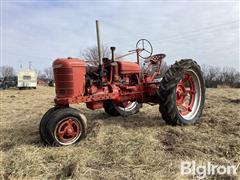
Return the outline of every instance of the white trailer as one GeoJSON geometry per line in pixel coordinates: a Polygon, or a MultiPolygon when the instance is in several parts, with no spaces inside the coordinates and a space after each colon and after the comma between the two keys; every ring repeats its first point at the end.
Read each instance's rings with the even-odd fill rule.
{"type": "Polygon", "coordinates": [[[17,87],[20,89],[28,88],[32,88],[36,89],[37,85],[37,75],[35,71],[29,70],[25,70],[27,71],[19,71],[18,74],[18,80],[17,87]]]}

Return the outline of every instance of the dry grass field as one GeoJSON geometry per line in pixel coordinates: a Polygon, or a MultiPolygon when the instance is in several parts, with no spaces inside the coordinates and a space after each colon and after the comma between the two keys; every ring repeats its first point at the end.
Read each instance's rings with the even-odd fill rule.
{"type": "MultiPolygon", "coordinates": [[[[194,179],[190,176],[186,177],[180,176],[180,164],[181,160],[194,160],[200,163],[205,163],[209,161],[216,164],[235,164],[240,163],[240,90],[224,88],[220,89],[207,89],[206,94],[206,102],[204,112],[200,123],[194,126],[180,126],[174,127],[166,125],[162,119],[158,110],[158,106],[144,105],[138,114],[132,116],[127,118],[119,117],[110,117],[102,110],[90,111],[83,105],[76,105],[86,116],[88,120],[88,136],[77,145],[68,147],[45,147],[40,140],[38,129],[39,123],[42,116],[49,108],[53,106],[54,88],[48,87],[39,87],[35,90],[18,90],[14,89],[4,90],[0,90],[1,96],[0,147],[0,179],[117,179],[194,179]]],[[[218,177],[210,177],[208,178],[218,179],[218,177]]],[[[238,176],[240,177],[239,169],[238,176]]]]}

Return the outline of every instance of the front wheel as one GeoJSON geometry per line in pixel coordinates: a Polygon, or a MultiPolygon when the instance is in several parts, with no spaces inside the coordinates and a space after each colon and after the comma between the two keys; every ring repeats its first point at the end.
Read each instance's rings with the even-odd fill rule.
{"type": "Polygon", "coordinates": [[[55,107],[50,108],[43,116],[40,122],[39,127],[39,132],[41,139],[45,144],[49,144],[47,140],[46,133],[45,133],[47,122],[51,119],[50,117],[52,113],[59,109],[56,105],[55,107]]]}
{"type": "Polygon", "coordinates": [[[205,98],[205,85],[201,70],[199,65],[195,61],[187,59],[184,59],[174,64],[168,69],[163,78],[160,84],[159,94],[160,100],[160,105],[159,109],[161,113],[163,118],[167,124],[176,125],[179,123],[182,124],[193,124],[199,121],[201,115],[203,110],[205,98]]]}
{"type": "Polygon", "coordinates": [[[44,118],[44,122],[39,125],[43,125],[40,128],[41,137],[44,137],[44,141],[48,144],[54,146],[65,146],[74,144],[80,141],[80,139],[86,136],[87,130],[87,121],[85,116],[79,113],[79,111],[75,109],[67,107],[68,108],[64,108],[54,109],[50,110],[44,118]]]}

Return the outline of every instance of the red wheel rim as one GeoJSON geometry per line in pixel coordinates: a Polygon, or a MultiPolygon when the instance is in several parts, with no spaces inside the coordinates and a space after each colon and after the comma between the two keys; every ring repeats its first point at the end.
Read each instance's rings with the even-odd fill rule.
{"type": "Polygon", "coordinates": [[[179,112],[182,116],[186,116],[187,115],[191,112],[192,112],[193,106],[194,105],[196,92],[193,78],[192,77],[189,73],[185,73],[184,76],[184,77],[178,84],[176,90],[176,104],[179,112]]]}
{"type": "Polygon", "coordinates": [[[124,102],[123,105],[124,108],[129,108],[132,104],[134,102],[128,101],[126,102],[124,102]]]}
{"type": "Polygon", "coordinates": [[[135,108],[137,104],[137,102],[135,101],[127,101],[123,103],[123,107],[119,106],[119,108],[125,111],[129,111],[135,108]]]}
{"type": "Polygon", "coordinates": [[[57,141],[61,144],[66,145],[74,143],[80,137],[81,133],[81,126],[79,122],[79,121],[74,118],[67,118],[65,119],[64,119],[58,123],[55,130],[55,134],[57,141]]]}

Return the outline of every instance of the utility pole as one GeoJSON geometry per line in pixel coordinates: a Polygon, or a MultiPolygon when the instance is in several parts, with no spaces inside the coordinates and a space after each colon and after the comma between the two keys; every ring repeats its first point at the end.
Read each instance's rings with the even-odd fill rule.
{"type": "Polygon", "coordinates": [[[18,60],[19,65],[20,69],[21,71],[23,67],[23,64],[21,60],[18,60]]]}
{"type": "Polygon", "coordinates": [[[32,61],[27,62],[29,63],[29,71],[31,69],[32,61]]]}

